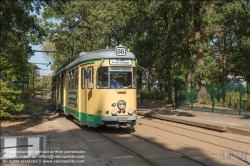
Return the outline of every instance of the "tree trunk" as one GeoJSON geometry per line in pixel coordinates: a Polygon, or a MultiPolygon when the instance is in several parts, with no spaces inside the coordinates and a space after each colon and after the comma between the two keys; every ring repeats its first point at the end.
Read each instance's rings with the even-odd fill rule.
{"type": "Polygon", "coordinates": [[[168,82],[168,103],[171,104],[173,103],[172,96],[172,83],[171,74],[169,70],[168,77],[169,75],[168,82]]]}
{"type": "MultiPolygon", "coordinates": [[[[201,7],[200,3],[198,1],[198,3],[194,5],[194,30],[195,40],[198,44],[198,55],[196,55],[198,59],[198,66],[204,66],[204,60],[202,54],[203,50],[201,49],[199,45],[201,37],[201,25],[202,23],[200,19],[199,18],[201,15],[200,11],[201,7]]],[[[204,74],[200,74],[202,75],[198,76],[197,82],[196,82],[198,86],[198,91],[199,89],[197,96],[197,102],[200,103],[202,99],[202,98],[206,97],[207,93],[206,88],[204,86],[206,83],[204,79],[203,80],[204,74]]]]}

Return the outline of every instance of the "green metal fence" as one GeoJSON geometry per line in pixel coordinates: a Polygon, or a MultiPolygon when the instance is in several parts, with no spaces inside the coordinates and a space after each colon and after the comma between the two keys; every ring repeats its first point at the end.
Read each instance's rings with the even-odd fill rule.
{"type": "Polygon", "coordinates": [[[241,85],[243,84],[235,85],[208,85],[200,87],[191,87],[186,83],[181,86],[175,86],[174,97],[173,97],[175,102],[176,108],[183,109],[187,109],[203,111],[232,114],[245,115],[250,115],[250,85],[241,85]]]}

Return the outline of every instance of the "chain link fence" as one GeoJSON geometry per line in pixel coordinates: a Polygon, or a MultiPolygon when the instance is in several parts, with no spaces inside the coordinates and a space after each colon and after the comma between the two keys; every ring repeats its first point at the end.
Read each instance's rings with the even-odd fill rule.
{"type": "Polygon", "coordinates": [[[207,85],[199,87],[195,86],[196,87],[192,87],[186,83],[181,86],[175,86],[173,96],[176,108],[181,109],[187,109],[203,111],[221,113],[229,114],[246,115],[250,115],[250,85],[241,85],[243,84],[235,85],[207,85]]]}

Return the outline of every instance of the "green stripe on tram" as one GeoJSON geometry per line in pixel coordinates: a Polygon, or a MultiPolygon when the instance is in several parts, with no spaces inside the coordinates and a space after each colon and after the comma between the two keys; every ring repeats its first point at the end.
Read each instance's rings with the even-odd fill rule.
{"type": "Polygon", "coordinates": [[[64,112],[68,114],[70,114],[76,117],[76,119],[77,117],[79,121],[88,125],[95,126],[103,125],[104,124],[101,120],[101,116],[99,115],[91,114],[87,114],[80,112],[77,111],[69,108],[67,107],[65,107],[65,111],[64,112]]]}

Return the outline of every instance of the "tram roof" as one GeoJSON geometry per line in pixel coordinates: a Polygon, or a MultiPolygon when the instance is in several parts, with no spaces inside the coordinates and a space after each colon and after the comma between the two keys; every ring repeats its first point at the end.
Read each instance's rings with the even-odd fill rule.
{"type": "Polygon", "coordinates": [[[96,50],[89,52],[82,52],[72,60],[71,61],[71,62],[58,70],[54,76],[59,74],[61,72],[65,70],[67,70],[71,68],[76,65],[80,64],[81,62],[93,60],[104,59],[108,59],[112,58],[117,59],[135,59],[135,55],[131,52],[127,50],[126,51],[126,55],[124,56],[120,56],[116,55],[115,49],[99,49],[101,50],[96,50]]]}

